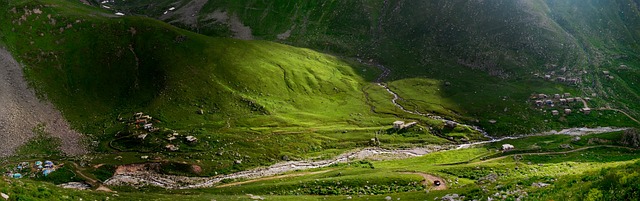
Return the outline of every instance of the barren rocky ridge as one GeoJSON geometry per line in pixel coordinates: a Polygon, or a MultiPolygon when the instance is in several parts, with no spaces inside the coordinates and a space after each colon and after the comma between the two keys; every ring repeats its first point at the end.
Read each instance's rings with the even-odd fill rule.
{"type": "Polygon", "coordinates": [[[33,89],[29,88],[27,83],[24,78],[21,66],[12,56],[8,51],[0,48],[0,139],[0,157],[6,157],[14,154],[17,148],[26,143],[30,139],[36,135],[34,129],[39,125],[43,125],[45,133],[61,139],[61,145],[60,149],[67,155],[77,155],[86,153],[86,150],[82,144],[83,135],[73,130],[61,114],[51,103],[39,100],[33,89]]]}

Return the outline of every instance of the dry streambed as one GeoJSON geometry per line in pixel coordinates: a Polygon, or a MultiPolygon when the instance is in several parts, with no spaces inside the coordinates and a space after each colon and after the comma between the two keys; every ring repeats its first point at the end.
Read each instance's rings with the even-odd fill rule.
{"type": "MultiPolygon", "coordinates": [[[[156,186],[168,189],[185,189],[206,188],[215,186],[228,179],[252,179],[272,176],[298,170],[303,170],[327,167],[334,164],[341,163],[345,163],[353,160],[370,159],[393,159],[414,157],[421,156],[432,152],[473,147],[471,146],[494,142],[498,142],[507,139],[515,139],[523,137],[509,137],[479,142],[460,145],[440,146],[433,146],[425,148],[416,148],[408,150],[392,150],[377,148],[367,148],[346,153],[329,160],[315,161],[291,161],[278,163],[268,167],[263,167],[231,174],[212,177],[190,177],[160,174],[157,170],[158,164],[136,164],[120,166],[112,178],[104,182],[106,185],[123,186],[135,186],[137,187],[149,185],[156,186]]],[[[536,136],[560,134],[561,135],[581,135],[611,132],[624,130],[627,128],[618,128],[602,127],[600,128],[573,128],[560,131],[553,131],[527,136],[536,136]]]]}
{"type": "Polygon", "coordinates": [[[169,189],[182,189],[205,188],[214,186],[218,184],[223,180],[232,179],[249,179],[272,176],[292,171],[326,167],[335,164],[348,162],[352,160],[359,160],[369,158],[378,158],[382,159],[393,158],[404,158],[420,156],[431,152],[452,148],[441,146],[433,146],[428,148],[417,148],[409,150],[390,150],[378,148],[367,148],[346,153],[329,160],[313,161],[291,161],[278,163],[268,167],[263,167],[231,174],[212,177],[191,177],[170,175],[158,174],[154,167],[158,164],[136,164],[120,166],[112,178],[111,178],[104,183],[109,185],[124,186],[140,186],[151,185],[169,189]]]}

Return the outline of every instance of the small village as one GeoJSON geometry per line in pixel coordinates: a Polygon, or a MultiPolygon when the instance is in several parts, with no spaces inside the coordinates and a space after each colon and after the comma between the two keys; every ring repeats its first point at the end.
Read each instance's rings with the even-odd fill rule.
{"type": "MultiPolygon", "coordinates": [[[[579,69],[571,70],[564,66],[560,68],[555,64],[548,64],[544,66],[546,67],[547,71],[540,73],[533,73],[533,76],[537,78],[541,78],[547,81],[557,82],[568,85],[577,85],[585,81],[580,77],[589,73],[588,71],[579,69]]],[[[615,78],[611,73],[611,72],[607,70],[602,70],[601,75],[608,80],[614,80],[615,78]]],[[[630,68],[626,65],[622,64],[616,69],[621,70],[626,70],[630,68]]]]}
{"type": "Polygon", "coordinates": [[[549,95],[540,93],[542,94],[533,94],[530,99],[533,101],[535,107],[545,112],[550,109],[553,116],[559,116],[560,114],[569,115],[575,112],[581,113],[585,115],[589,115],[591,113],[592,109],[588,107],[587,103],[592,99],[588,97],[573,97],[570,93],[566,93],[549,95]],[[581,108],[577,111],[573,111],[572,109],[577,107],[581,108]]]}
{"type": "Polygon", "coordinates": [[[545,66],[548,71],[541,73],[533,73],[534,77],[541,78],[548,81],[554,81],[569,85],[576,85],[582,82],[582,78],[580,77],[584,74],[587,74],[587,72],[583,70],[573,70],[573,71],[569,69],[565,66],[558,68],[559,66],[555,64],[547,64],[545,66]]]}
{"type": "MultiPolygon", "coordinates": [[[[138,112],[133,115],[133,120],[129,121],[128,125],[133,129],[133,133],[138,140],[144,141],[151,134],[155,133],[160,134],[161,129],[153,125],[154,122],[158,123],[158,120],[153,120],[152,116],[144,114],[143,112],[138,112]]],[[[170,131],[164,138],[168,143],[163,146],[166,150],[175,152],[180,150],[178,143],[173,143],[177,140],[182,137],[178,132],[174,131],[170,131]]],[[[184,140],[189,144],[195,144],[198,142],[198,138],[189,134],[188,136],[184,136],[184,140]]]]}
{"type": "Polygon", "coordinates": [[[51,161],[47,161],[41,162],[43,161],[37,161],[32,164],[29,162],[21,162],[5,171],[4,176],[9,178],[18,179],[25,177],[33,178],[40,176],[48,176],[59,168],[64,164],[56,165],[51,161]]]}

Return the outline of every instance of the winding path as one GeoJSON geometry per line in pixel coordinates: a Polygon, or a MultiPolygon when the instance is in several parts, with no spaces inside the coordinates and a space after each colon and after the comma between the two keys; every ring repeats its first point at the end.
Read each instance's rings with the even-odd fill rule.
{"type": "Polygon", "coordinates": [[[479,127],[465,124],[461,123],[448,119],[444,118],[444,117],[432,114],[428,114],[422,113],[418,111],[411,111],[407,109],[396,101],[402,99],[397,93],[390,89],[387,84],[384,83],[384,80],[390,75],[391,71],[390,69],[380,64],[371,63],[367,63],[358,58],[359,62],[367,65],[371,65],[376,67],[382,71],[382,72],[376,80],[376,84],[383,88],[390,94],[394,97],[391,101],[396,107],[407,113],[426,117],[447,122],[447,121],[454,122],[457,124],[468,127],[481,133],[486,137],[490,139],[496,139],[493,137],[488,135],[488,133],[479,127]]]}
{"type": "Polygon", "coordinates": [[[624,111],[619,109],[607,108],[601,108],[598,110],[606,110],[619,112],[627,116],[628,118],[637,123],[640,124],[640,121],[636,119],[624,111]]]}
{"type": "MultiPolygon", "coordinates": [[[[599,145],[595,146],[590,146],[566,151],[558,152],[550,152],[530,153],[526,153],[512,154],[498,157],[485,160],[471,163],[467,162],[467,164],[479,164],[486,163],[503,159],[517,155],[524,156],[545,155],[550,155],[565,154],[570,153],[577,152],[589,149],[606,147],[609,148],[619,148],[631,150],[638,150],[633,148],[620,146],[610,145],[599,145]]],[[[461,163],[458,163],[454,165],[458,165],[461,163]]],[[[443,165],[446,166],[448,165],[443,165]]]]}

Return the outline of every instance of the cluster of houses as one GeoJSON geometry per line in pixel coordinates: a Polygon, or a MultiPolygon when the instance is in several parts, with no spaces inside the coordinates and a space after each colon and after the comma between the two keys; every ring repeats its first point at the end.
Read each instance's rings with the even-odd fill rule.
{"type": "Polygon", "coordinates": [[[145,130],[147,130],[149,132],[154,132],[159,130],[158,128],[154,128],[153,126],[152,119],[154,118],[141,112],[139,112],[134,114],[134,125],[135,125],[137,129],[142,128],[145,130]]]}
{"type": "MultiPolygon", "coordinates": [[[[563,94],[555,94],[551,95],[543,94],[536,94],[531,97],[535,102],[535,106],[540,108],[544,107],[548,107],[553,108],[557,106],[563,106],[568,107],[570,104],[578,102],[578,103],[590,101],[591,99],[587,97],[586,98],[578,97],[572,97],[570,93],[565,93],[563,94]]],[[[591,108],[585,107],[579,110],[586,115],[590,114],[591,108]]],[[[570,108],[565,108],[562,112],[567,115],[573,112],[570,108]]],[[[552,110],[551,113],[555,116],[560,115],[560,111],[556,110],[552,110]]]]}
{"type": "MultiPolygon", "coordinates": [[[[582,82],[582,79],[579,77],[572,77],[572,75],[579,75],[589,73],[584,70],[573,72],[567,71],[567,67],[563,67],[557,70],[558,65],[552,64],[545,66],[551,69],[556,69],[556,70],[551,71],[543,73],[534,73],[533,75],[538,78],[542,78],[548,81],[554,81],[571,85],[576,85],[582,82]]],[[[605,78],[611,80],[615,78],[612,76],[610,71],[601,71],[605,78]]],[[[627,65],[621,64],[618,69],[621,70],[626,70],[631,69],[627,65]]]]}
{"type": "MultiPolygon", "coordinates": [[[[171,142],[177,139],[178,139],[179,135],[177,132],[173,132],[172,134],[168,134],[167,136],[167,140],[171,142]]],[[[186,136],[185,139],[188,143],[193,144],[198,142],[198,138],[194,136],[188,135],[190,136],[186,136]]],[[[168,144],[164,146],[166,147],[165,148],[170,151],[178,151],[179,149],[180,148],[176,145],[172,144],[168,144]]]]}
{"type": "Polygon", "coordinates": [[[611,75],[610,71],[604,71],[602,72],[603,74],[606,78],[611,80],[615,78],[611,75]]]}
{"type": "MultiPolygon", "coordinates": [[[[558,70],[556,70],[547,72],[543,74],[539,73],[535,73],[534,76],[537,77],[542,78],[549,81],[554,81],[571,85],[575,85],[580,83],[581,82],[581,78],[577,77],[571,77],[572,73],[568,71],[567,67],[563,67],[559,69],[557,69],[557,65],[553,64],[549,64],[546,68],[556,69],[558,70]]],[[[581,72],[577,74],[583,73],[587,73],[585,72],[581,72]]]]}
{"type": "MultiPolygon", "coordinates": [[[[554,80],[558,82],[575,85],[579,83],[580,83],[581,79],[579,78],[570,78],[558,76],[559,77],[553,77],[553,76],[549,74],[545,74],[543,77],[545,80],[554,81],[554,80]]],[[[535,74],[535,76],[539,76],[539,74],[535,74]]]]}
{"type": "Polygon", "coordinates": [[[396,121],[394,122],[393,123],[393,128],[396,129],[400,130],[413,127],[414,126],[418,123],[416,122],[406,123],[403,121],[396,121]]]}
{"type": "MultiPolygon", "coordinates": [[[[134,125],[136,129],[141,130],[145,130],[141,132],[136,132],[139,140],[145,140],[149,134],[160,130],[160,128],[154,127],[153,122],[152,124],[153,117],[140,112],[133,114],[134,120],[130,124],[134,125]]],[[[163,147],[170,151],[178,151],[179,149],[178,145],[171,143],[181,137],[178,132],[173,131],[166,135],[166,140],[170,142],[163,147]]],[[[194,144],[198,142],[198,138],[194,136],[189,135],[184,138],[186,142],[190,144],[194,144]]]]}
{"type": "Polygon", "coordinates": [[[21,174],[27,172],[30,173],[42,173],[42,175],[47,176],[53,172],[59,167],[55,165],[52,161],[47,161],[43,162],[41,161],[37,161],[32,165],[28,162],[22,162],[17,165],[13,170],[5,172],[5,176],[11,178],[18,179],[23,177],[25,175],[21,174]]]}

